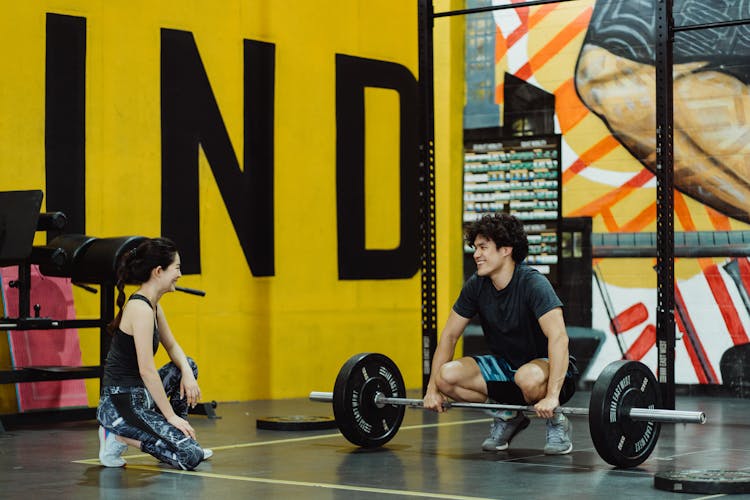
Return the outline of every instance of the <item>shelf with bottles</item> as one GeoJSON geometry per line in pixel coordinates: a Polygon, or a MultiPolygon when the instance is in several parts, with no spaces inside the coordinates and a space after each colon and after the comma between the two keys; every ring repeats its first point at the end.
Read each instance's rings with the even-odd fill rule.
{"type": "Polygon", "coordinates": [[[560,184],[560,140],[558,135],[532,138],[495,138],[487,131],[467,131],[464,159],[464,200],[463,221],[469,222],[479,219],[483,213],[502,212],[511,214],[524,221],[550,221],[559,219],[561,191],[560,184]]]}

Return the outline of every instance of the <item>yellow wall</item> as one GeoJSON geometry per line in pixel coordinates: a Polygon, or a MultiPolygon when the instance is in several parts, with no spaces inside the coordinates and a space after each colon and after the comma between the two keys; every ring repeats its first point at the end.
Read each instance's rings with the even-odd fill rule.
{"type": "MultiPolygon", "coordinates": [[[[384,352],[398,363],[410,388],[421,387],[420,273],[408,279],[343,281],[337,279],[335,54],[342,54],[399,63],[418,77],[417,1],[392,0],[292,0],[281,2],[242,0],[92,2],[87,0],[49,0],[32,2],[4,2],[0,24],[0,42],[4,47],[6,71],[0,94],[0,168],[3,190],[45,188],[45,17],[49,13],[86,17],[86,233],[93,236],[159,235],[161,229],[160,28],[192,31],[237,158],[243,158],[243,38],[275,44],[275,276],[258,278],[251,275],[205,155],[200,159],[200,215],[202,274],[182,277],[181,285],[207,290],[205,298],[172,293],[161,302],[182,347],[198,361],[204,398],[222,401],[306,396],[311,390],[330,390],[341,364],[352,354],[364,351],[384,352]]],[[[438,193],[439,322],[443,321],[460,285],[460,220],[462,67],[451,56],[462,51],[462,21],[438,20],[436,28],[436,82],[438,193]]],[[[394,91],[366,90],[366,241],[368,248],[393,248],[399,244],[398,172],[398,98],[394,91]]],[[[80,330],[84,364],[98,364],[98,332],[80,330]]],[[[97,317],[99,297],[74,289],[78,317],[97,317]]],[[[0,411],[14,410],[12,385],[0,388],[0,411]]],[[[99,383],[87,381],[89,402],[96,404],[99,383]]],[[[461,1],[440,1],[435,7],[460,8],[461,1]]],[[[0,362],[8,366],[7,347],[0,341],[0,362]]],[[[162,350],[156,363],[167,361],[162,350]]]]}
{"type": "MultiPolygon", "coordinates": [[[[438,297],[438,329],[442,328],[463,283],[463,246],[462,242],[463,137],[464,77],[464,16],[454,16],[434,19],[434,56],[436,179],[436,210],[438,297]]],[[[434,12],[442,12],[463,9],[465,2],[461,0],[443,0],[434,2],[434,12]]],[[[459,345],[457,353],[463,348],[459,345]]]]}

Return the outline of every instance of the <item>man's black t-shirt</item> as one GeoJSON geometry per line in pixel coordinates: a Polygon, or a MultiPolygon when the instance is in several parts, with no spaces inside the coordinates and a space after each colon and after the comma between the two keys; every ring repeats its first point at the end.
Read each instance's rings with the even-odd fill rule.
{"type": "Polygon", "coordinates": [[[535,358],[548,357],[547,340],[538,322],[538,318],[553,309],[563,305],[547,278],[535,269],[527,265],[516,265],[512,279],[504,289],[497,291],[490,278],[478,276],[475,272],[466,282],[452,310],[464,318],[472,318],[478,313],[486,341],[492,353],[506,359],[516,369],[535,358]]]}

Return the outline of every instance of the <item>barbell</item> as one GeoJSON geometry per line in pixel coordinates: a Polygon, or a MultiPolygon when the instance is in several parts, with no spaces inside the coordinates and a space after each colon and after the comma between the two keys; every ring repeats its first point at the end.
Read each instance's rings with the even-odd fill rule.
{"type": "MultiPolygon", "coordinates": [[[[654,449],[659,435],[661,423],[705,423],[706,417],[704,412],[660,409],[660,391],[654,375],[642,362],[618,360],[606,366],[594,384],[588,408],[558,407],[554,412],[572,415],[588,415],[590,433],[596,450],[605,461],[617,467],[625,468],[634,467],[645,461],[654,449]]],[[[332,403],[336,423],[343,436],[352,443],[363,448],[373,448],[382,446],[394,437],[402,423],[406,407],[423,408],[423,400],[405,398],[406,391],[401,373],[393,361],[383,354],[373,353],[361,353],[351,357],[342,367],[337,376],[332,392],[311,392],[309,397],[312,401],[332,403]]],[[[492,410],[514,410],[526,413],[535,413],[532,406],[485,403],[445,402],[444,407],[492,410]]]]}

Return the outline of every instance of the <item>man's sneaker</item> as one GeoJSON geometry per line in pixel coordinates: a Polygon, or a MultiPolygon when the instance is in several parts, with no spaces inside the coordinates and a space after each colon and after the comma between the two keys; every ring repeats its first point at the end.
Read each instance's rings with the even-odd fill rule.
{"type": "Polygon", "coordinates": [[[573,448],[571,438],[572,430],[572,426],[568,418],[561,413],[546,421],[546,444],[543,452],[548,455],[561,455],[570,453],[573,448]]]}
{"type": "Polygon", "coordinates": [[[499,417],[495,417],[491,426],[490,436],[483,441],[482,446],[483,451],[501,451],[507,449],[510,442],[517,433],[524,429],[529,425],[530,421],[523,413],[519,412],[515,417],[505,420],[499,417]]]}
{"type": "Polygon", "coordinates": [[[204,461],[207,460],[213,456],[213,451],[210,449],[203,448],[203,459],[204,461]]]}
{"type": "Polygon", "coordinates": [[[102,426],[99,426],[98,432],[100,444],[99,459],[102,464],[107,467],[121,467],[127,463],[121,456],[123,452],[127,449],[127,445],[118,441],[113,433],[109,431],[102,426]]]}

